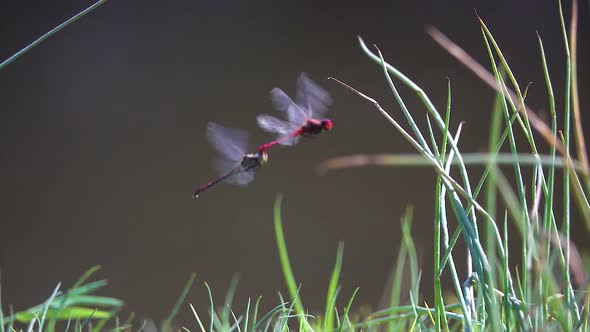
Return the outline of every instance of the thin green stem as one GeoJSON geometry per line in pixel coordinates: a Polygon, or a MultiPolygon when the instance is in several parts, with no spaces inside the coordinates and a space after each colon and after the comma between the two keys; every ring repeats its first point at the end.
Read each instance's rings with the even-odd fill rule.
{"type": "Polygon", "coordinates": [[[1,63],[0,64],[0,71],[9,64],[14,61],[39,44],[51,36],[84,16],[100,6],[108,0],[99,0],[93,4],[64,22],[47,32],[27,46],[22,49],[1,63]]]}

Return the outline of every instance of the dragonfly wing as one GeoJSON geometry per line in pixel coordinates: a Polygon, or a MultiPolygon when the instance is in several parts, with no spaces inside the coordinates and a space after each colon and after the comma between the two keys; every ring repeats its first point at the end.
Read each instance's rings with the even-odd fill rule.
{"type": "Polygon", "coordinates": [[[271,101],[275,109],[282,112],[287,112],[287,110],[293,102],[291,98],[282,90],[279,88],[274,87],[270,92],[271,96],[271,101]]]}
{"type": "MultiPolygon", "coordinates": [[[[266,114],[262,114],[257,117],[257,121],[260,128],[269,132],[276,134],[277,137],[281,138],[290,135],[298,128],[287,122],[280,120],[275,117],[266,114]]],[[[297,137],[293,137],[288,139],[282,139],[280,142],[281,145],[294,145],[297,141],[297,137]]]]}
{"type": "Polygon", "coordinates": [[[216,123],[210,122],[207,128],[207,135],[211,144],[220,154],[223,158],[234,162],[241,160],[244,155],[245,155],[249,137],[248,133],[240,129],[224,127],[216,123]]]}
{"type": "Polygon", "coordinates": [[[213,161],[214,166],[220,174],[223,174],[234,173],[228,177],[223,181],[230,184],[245,186],[254,179],[254,174],[252,170],[246,171],[243,170],[240,164],[230,160],[219,158],[213,161]]]}
{"type": "Polygon", "coordinates": [[[307,120],[309,118],[307,113],[288,96],[284,91],[278,88],[273,88],[271,91],[271,99],[274,107],[278,110],[286,114],[289,121],[294,127],[298,127],[304,124],[307,120]]]}
{"type": "Polygon", "coordinates": [[[332,99],[329,93],[324,89],[314,82],[303,72],[299,77],[297,83],[297,91],[295,100],[297,105],[299,105],[304,108],[309,118],[316,118],[316,119],[324,117],[327,112],[328,108],[332,104],[332,99]]]}
{"type": "Polygon", "coordinates": [[[227,179],[227,182],[231,184],[240,186],[244,186],[248,184],[254,180],[254,170],[250,169],[252,170],[245,171],[241,171],[232,176],[227,179]]]}
{"type": "Polygon", "coordinates": [[[260,128],[266,131],[277,134],[277,135],[282,136],[290,133],[292,126],[288,123],[277,118],[273,116],[265,114],[257,115],[257,122],[260,128]]]}

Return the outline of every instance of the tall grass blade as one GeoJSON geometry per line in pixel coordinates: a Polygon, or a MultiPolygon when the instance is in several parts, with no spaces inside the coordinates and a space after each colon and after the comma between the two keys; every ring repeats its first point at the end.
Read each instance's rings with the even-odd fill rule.
{"type": "Polygon", "coordinates": [[[330,283],[328,286],[328,293],[326,297],[326,309],[324,313],[324,330],[328,331],[334,329],[334,312],[336,300],[336,294],[340,280],[340,272],[342,269],[342,257],[344,249],[344,244],[341,240],[338,244],[338,248],[336,252],[336,261],[334,264],[334,269],[332,270],[332,274],[330,278],[330,283]]]}
{"type": "MultiPolygon", "coordinates": [[[[571,64],[571,92],[573,116],[575,140],[578,148],[578,158],[581,162],[584,168],[586,174],[590,174],[590,167],[587,156],[588,150],[587,151],[582,124],[581,111],[580,107],[577,62],[577,53],[578,1],[574,0],[572,2],[570,24],[569,44],[570,48],[569,56],[571,64]]],[[[590,190],[590,179],[586,178],[586,184],[587,190],[590,190]]]]}
{"type": "Polygon", "coordinates": [[[181,293],[181,294],[177,300],[169,314],[162,324],[162,331],[168,331],[173,320],[176,316],[181,306],[184,302],[193,284],[196,277],[196,273],[194,271],[190,276],[181,293]]]}
{"type": "Polygon", "coordinates": [[[205,287],[207,288],[210,304],[210,316],[211,316],[209,328],[209,332],[213,332],[214,331],[213,328],[216,315],[215,312],[214,307],[214,303],[213,299],[212,292],[207,282],[204,282],[205,287]]]}
{"type": "Polygon", "coordinates": [[[343,248],[344,247],[343,242],[339,242],[337,250],[336,260],[331,276],[329,284],[328,291],[326,299],[326,304],[324,317],[324,328],[326,331],[334,328],[334,314],[336,295],[339,282],[340,274],[342,266],[343,248]]]}
{"type": "MultiPolygon", "coordinates": [[[[494,76],[490,73],[472,57],[438,30],[434,27],[430,27],[426,30],[432,38],[448,52],[456,58],[460,62],[482,80],[486,84],[499,92],[503,92],[496,82],[494,76]]],[[[556,148],[561,154],[565,154],[565,150],[562,143],[553,139],[553,135],[551,130],[531,108],[531,107],[525,104],[526,109],[519,109],[519,112],[526,113],[531,124],[541,135],[545,139],[548,144],[552,145],[554,144],[556,148]]],[[[515,101],[518,99],[517,95],[513,91],[508,89],[507,92],[510,97],[510,100],[515,101]]]]}
{"type": "Polygon", "coordinates": [[[20,57],[33,48],[51,36],[92,11],[106,2],[108,0],[99,0],[92,5],[57,26],[41,36],[30,44],[19,51],[1,63],[0,64],[0,71],[9,64],[20,57]]]}
{"type": "MultiPolygon", "coordinates": [[[[254,309],[252,321],[252,325],[255,327],[256,326],[257,326],[258,311],[261,299],[261,297],[258,297],[255,304],[254,309]]],[[[250,332],[255,332],[255,331],[254,327],[250,332]]]]}
{"type": "Polygon", "coordinates": [[[347,304],[347,305],[344,310],[342,318],[342,322],[339,327],[338,332],[342,332],[345,324],[348,320],[350,309],[354,300],[355,297],[359,289],[359,287],[357,287],[353,293],[347,304]]]}
{"type": "Polygon", "coordinates": [[[246,332],[249,332],[248,327],[250,312],[251,300],[249,296],[246,308],[246,311],[244,321],[244,326],[243,330],[246,332]]]}
{"type": "Polygon", "coordinates": [[[237,285],[239,281],[239,275],[235,274],[232,278],[225,297],[221,320],[223,325],[229,328],[230,324],[230,313],[234,295],[237,288],[237,285]]]}
{"type": "Polygon", "coordinates": [[[303,306],[297,291],[297,286],[288,255],[287,248],[282,225],[281,210],[282,194],[278,193],[276,197],[274,207],[274,219],[275,233],[279,255],[284,276],[290,296],[294,299],[295,303],[294,305],[296,313],[300,316],[304,314],[303,306]]]}

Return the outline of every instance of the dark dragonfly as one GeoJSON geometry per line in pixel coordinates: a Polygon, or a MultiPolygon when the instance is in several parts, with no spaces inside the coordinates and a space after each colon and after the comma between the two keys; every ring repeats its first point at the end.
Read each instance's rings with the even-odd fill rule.
{"type": "Polygon", "coordinates": [[[254,178],[254,170],[265,164],[268,160],[268,156],[264,151],[253,153],[246,153],[249,137],[248,133],[239,129],[224,127],[218,124],[210,122],[207,128],[207,136],[212,146],[216,149],[220,156],[214,163],[216,169],[223,173],[221,176],[195,189],[193,193],[194,198],[198,197],[200,193],[223,181],[232,184],[244,186],[250,183],[254,178]]]}

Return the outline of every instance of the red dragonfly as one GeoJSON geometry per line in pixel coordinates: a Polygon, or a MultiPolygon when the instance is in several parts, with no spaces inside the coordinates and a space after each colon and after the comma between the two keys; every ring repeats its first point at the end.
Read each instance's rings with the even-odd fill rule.
{"type": "Polygon", "coordinates": [[[279,111],[286,115],[287,120],[285,121],[270,115],[262,114],[257,117],[259,127],[278,136],[279,137],[275,140],[262,145],[257,149],[260,154],[276,144],[287,145],[293,145],[297,143],[299,137],[310,137],[331,130],[333,126],[333,122],[329,119],[322,119],[326,113],[332,101],[330,94],[314,82],[305,74],[305,73],[301,73],[297,81],[297,90],[294,102],[283,90],[274,87],[271,91],[271,99],[275,108],[279,111]]]}
{"type": "Polygon", "coordinates": [[[251,182],[254,178],[254,170],[265,164],[268,160],[268,156],[264,151],[253,153],[246,153],[249,137],[248,133],[239,129],[224,127],[215,123],[209,122],[207,129],[207,136],[210,142],[221,156],[214,162],[216,168],[223,173],[221,176],[195,189],[193,193],[193,198],[196,198],[202,192],[223,181],[232,184],[244,186],[251,182]]]}

